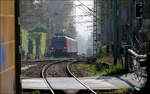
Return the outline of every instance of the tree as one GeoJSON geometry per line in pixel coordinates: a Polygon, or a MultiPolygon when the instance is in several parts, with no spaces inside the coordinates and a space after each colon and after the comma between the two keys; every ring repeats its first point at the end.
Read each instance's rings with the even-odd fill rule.
{"type": "Polygon", "coordinates": [[[146,19],[150,19],[150,0],[145,0],[144,12],[144,16],[146,19]]]}
{"type": "Polygon", "coordinates": [[[47,28],[44,24],[38,24],[29,32],[42,32],[47,33],[48,29],[47,28]]]}

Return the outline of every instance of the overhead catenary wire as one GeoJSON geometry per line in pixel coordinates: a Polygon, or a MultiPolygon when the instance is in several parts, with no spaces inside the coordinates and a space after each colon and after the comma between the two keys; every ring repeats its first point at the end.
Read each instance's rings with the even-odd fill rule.
{"type": "MultiPolygon", "coordinates": [[[[83,14],[86,14],[86,15],[91,15],[95,17],[94,12],[92,9],[90,9],[89,7],[81,2],[81,0],[50,0],[50,1],[54,1],[55,2],[55,1],[65,2],[68,3],[68,2],[72,2],[72,1],[78,1],[80,4],[79,5],[76,5],[76,4],[72,4],[73,6],[71,7],[78,8],[78,9],[81,9],[83,14]],[[85,6],[81,8],[81,6],[85,6]],[[86,7],[86,9],[84,7],[86,7]],[[89,9],[87,10],[87,9],[89,9]],[[89,10],[89,11],[88,11],[89,10]]],[[[87,1],[87,0],[83,0],[83,1],[87,1]]],[[[92,0],[89,0],[89,1],[92,1],[92,0]]]]}
{"type": "MultiPolygon", "coordinates": [[[[69,17],[85,17],[83,16],[90,17],[91,18],[96,17],[93,12],[95,12],[93,10],[88,7],[88,6],[81,2],[81,0],[62,0],[63,1],[77,1],[81,4],[73,4],[73,6],[71,7],[80,9],[83,14],[84,15],[77,15],[79,16],[73,15],[71,16],[70,14],[69,17]]],[[[90,21],[85,22],[87,21],[83,22],[77,22],[77,24],[84,23],[92,23],[93,21],[88,22],[90,21]]],[[[57,1],[62,1],[60,0],[56,0],[57,1]]],[[[51,0],[51,1],[55,1],[55,0],[51,0]]],[[[88,4],[91,5],[92,7],[92,4],[88,4]]],[[[89,1],[93,1],[91,0],[89,0],[89,1]]],[[[84,0],[86,1],[88,1],[86,0],[84,0]]]]}
{"type": "Polygon", "coordinates": [[[77,8],[83,11],[81,12],[86,15],[91,15],[93,14],[79,7],[74,6],[72,7],[77,8]]]}
{"type": "Polygon", "coordinates": [[[79,0],[75,0],[77,1],[84,6],[90,11],[94,13],[93,9],[91,9],[79,0]]]}
{"type": "Polygon", "coordinates": [[[79,7],[74,6],[72,7],[77,8],[83,11],[81,12],[86,15],[89,15],[89,17],[97,17],[97,20],[101,20],[94,14],[96,12],[92,13],[87,11],[79,7]]]}
{"type": "Polygon", "coordinates": [[[91,14],[93,13],[91,12],[86,8],[82,5],[83,6],[78,6],[80,7],[84,10],[91,14]]]}

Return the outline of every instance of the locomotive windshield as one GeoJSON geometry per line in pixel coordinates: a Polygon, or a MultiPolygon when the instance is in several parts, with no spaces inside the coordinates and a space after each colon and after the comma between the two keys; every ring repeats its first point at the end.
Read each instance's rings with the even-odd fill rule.
{"type": "Polygon", "coordinates": [[[54,41],[54,48],[59,49],[64,48],[64,37],[55,37],[53,41],[54,41]]]}

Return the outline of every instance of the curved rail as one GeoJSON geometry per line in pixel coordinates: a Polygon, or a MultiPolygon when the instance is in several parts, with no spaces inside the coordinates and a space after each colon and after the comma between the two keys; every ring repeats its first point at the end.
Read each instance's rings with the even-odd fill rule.
{"type": "MultiPolygon", "coordinates": [[[[48,81],[46,77],[45,73],[48,67],[49,66],[54,64],[53,62],[52,64],[48,64],[43,67],[42,72],[42,76],[44,81],[51,92],[53,94],[55,94],[53,89],[49,82],[48,81]]],[[[56,61],[55,63],[57,63],[56,61]]]]}
{"type": "MultiPolygon", "coordinates": [[[[53,89],[49,82],[48,81],[46,77],[46,74],[45,73],[48,67],[55,64],[64,62],[65,61],[67,60],[61,60],[63,61],[58,61],[53,63],[47,64],[43,67],[42,72],[42,76],[44,81],[48,87],[52,94],[55,94],[53,89]]],[[[71,59],[70,58],[70,60],[71,60],[71,59]]]]}
{"type": "Polygon", "coordinates": [[[68,63],[67,66],[67,70],[69,74],[73,77],[81,84],[86,88],[92,92],[92,93],[97,94],[95,91],[88,86],[82,82],[71,72],[69,68],[70,64],[77,62],[79,61],[73,61],[75,62],[68,63]]]}

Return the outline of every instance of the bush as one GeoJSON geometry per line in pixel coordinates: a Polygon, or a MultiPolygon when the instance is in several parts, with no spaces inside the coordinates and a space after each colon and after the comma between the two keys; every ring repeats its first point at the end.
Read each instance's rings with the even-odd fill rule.
{"type": "Polygon", "coordinates": [[[42,32],[47,33],[48,29],[47,28],[44,24],[37,24],[35,27],[30,30],[30,32],[42,32]]]}
{"type": "Polygon", "coordinates": [[[109,68],[110,69],[107,69],[101,72],[101,75],[108,75],[121,74],[127,73],[127,72],[123,67],[122,63],[120,62],[118,62],[118,64],[109,68]]]}
{"type": "Polygon", "coordinates": [[[28,31],[22,28],[21,29],[21,36],[20,34],[21,38],[21,55],[22,59],[25,59],[27,55],[28,51],[28,31]]]}

